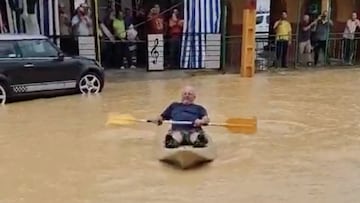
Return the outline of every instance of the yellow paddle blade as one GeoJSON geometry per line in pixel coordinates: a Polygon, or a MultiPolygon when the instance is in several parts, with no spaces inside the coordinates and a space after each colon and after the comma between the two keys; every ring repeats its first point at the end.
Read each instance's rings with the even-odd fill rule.
{"type": "Polygon", "coordinates": [[[131,125],[135,123],[137,121],[136,118],[129,114],[110,114],[108,118],[107,125],[131,125]]]}
{"type": "Polygon", "coordinates": [[[227,119],[225,123],[210,123],[210,125],[215,126],[219,126],[224,127],[231,132],[234,133],[252,134],[256,133],[257,127],[257,122],[256,118],[229,118],[231,119],[227,119]]]}
{"type": "Polygon", "coordinates": [[[227,126],[225,126],[230,132],[237,133],[252,134],[256,133],[257,129],[257,119],[255,118],[229,118],[231,119],[227,119],[226,122],[227,126]]]}

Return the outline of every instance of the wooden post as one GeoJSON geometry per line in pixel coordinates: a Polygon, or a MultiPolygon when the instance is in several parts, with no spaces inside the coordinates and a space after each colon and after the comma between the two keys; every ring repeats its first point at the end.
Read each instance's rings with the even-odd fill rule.
{"type": "Polygon", "coordinates": [[[242,34],[241,61],[240,73],[241,77],[253,77],[255,73],[255,50],[256,18],[256,0],[246,0],[246,6],[243,12],[243,30],[242,34]]]}

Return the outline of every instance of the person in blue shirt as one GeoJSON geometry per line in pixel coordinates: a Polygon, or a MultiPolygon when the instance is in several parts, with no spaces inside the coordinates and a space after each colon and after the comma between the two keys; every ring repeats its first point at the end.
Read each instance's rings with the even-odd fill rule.
{"type": "Polygon", "coordinates": [[[165,148],[176,148],[182,145],[192,145],[195,147],[205,147],[208,141],[206,137],[205,133],[201,126],[206,125],[210,122],[206,109],[202,106],[194,103],[196,96],[194,88],[190,86],[183,87],[181,102],[174,102],[165,109],[164,112],[154,121],[161,125],[163,120],[182,121],[190,121],[194,124],[187,125],[181,124],[172,124],[171,128],[168,132],[165,138],[165,148]]]}

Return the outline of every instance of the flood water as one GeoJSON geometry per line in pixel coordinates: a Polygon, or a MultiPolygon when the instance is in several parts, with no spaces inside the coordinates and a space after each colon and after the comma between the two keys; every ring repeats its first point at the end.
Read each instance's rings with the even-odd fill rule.
{"type": "Polygon", "coordinates": [[[360,71],[356,69],[348,70],[331,70],[304,72],[289,72],[285,74],[258,74],[254,79],[245,79],[235,75],[220,75],[202,76],[180,79],[144,81],[110,82],[100,96],[89,97],[78,95],[13,103],[0,110],[0,203],[50,203],[104,203],[147,202],[151,203],[236,202],[269,202],[273,203],[286,202],[360,202],[360,71]],[[129,128],[104,126],[109,112],[129,113],[139,118],[154,118],[171,102],[179,99],[180,88],[186,84],[193,84],[199,93],[197,102],[206,106],[213,122],[221,122],[230,117],[241,117],[256,116],[258,120],[258,131],[255,135],[232,134],[219,127],[206,127],[207,131],[212,137],[217,147],[218,158],[210,164],[193,170],[182,171],[159,162],[154,154],[157,137],[165,132],[168,126],[164,125],[160,127],[149,124],[138,124],[129,128]]]}

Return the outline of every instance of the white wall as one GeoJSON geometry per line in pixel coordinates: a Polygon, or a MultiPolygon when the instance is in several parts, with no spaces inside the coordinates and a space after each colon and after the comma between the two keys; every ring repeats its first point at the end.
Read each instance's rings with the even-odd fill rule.
{"type": "Polygon", "coordinates": [[[257,0],[257,11],[270,11],[270,0],[257,0]]]}

